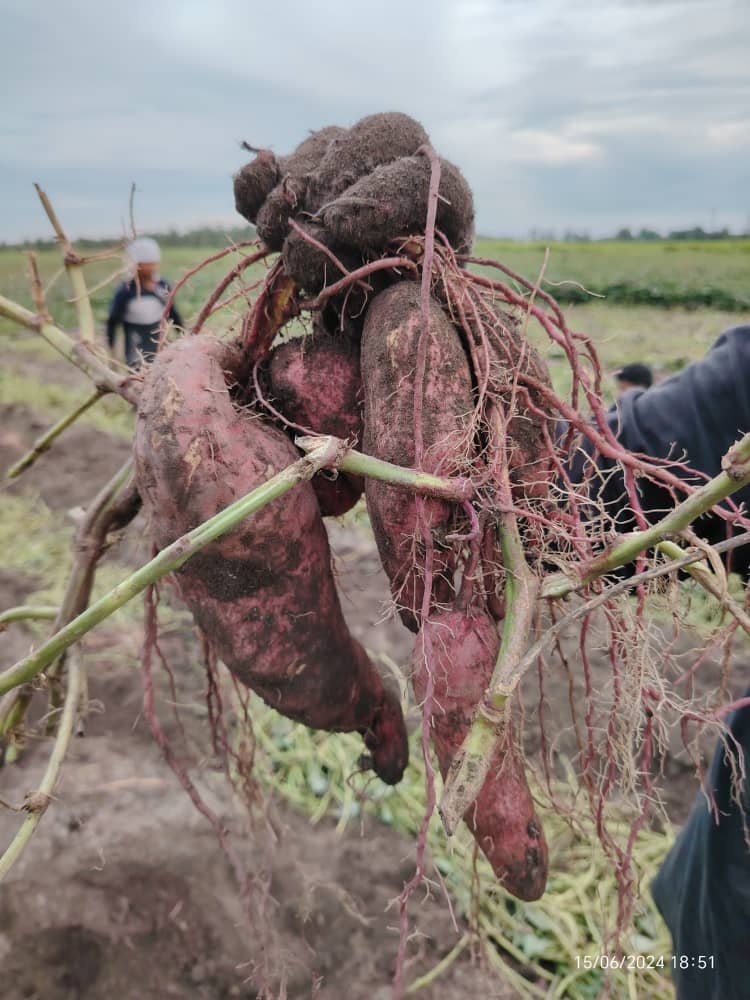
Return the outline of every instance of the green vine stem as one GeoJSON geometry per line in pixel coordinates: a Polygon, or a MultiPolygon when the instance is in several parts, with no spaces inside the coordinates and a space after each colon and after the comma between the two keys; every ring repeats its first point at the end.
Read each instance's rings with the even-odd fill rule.
{"type": "Polygon", "coordinates": [[[82,258],[75,252],[60,223],[48,197],[39,184],[35,182],[34,186],[45,212],[55,232],[56,238],[62,247],[65,267],[71,283],[79,325],[79,336],[80,340],[93,343],[95,336],[95,323],[88,290],[86,284],[82,258]]]}
{"type": "Polygon", "coordinates": [[[527,565],[515,515],[505,513],[499,530],[505,573],[505,614],[499,653],[490,683],[483,699],[479,704],[472,724],[448,770],[438,811],[446,833],[452,836],[466,812],[477,797],[487,776],[494,751],[505,724],[505,710],[507,699],[517,683],[516,673],[527,647],[538,590],[538,581],[527,565]]]}
{"type": "Polygon", "coordinates": [[[518,523],[512,509],[512,493],[507,460],[507,431],[504,416],[493,406],[488,409],[488,423],[491,430],[492,470],[499,504],[504,511],[500,516],[498,532],[504,570],[505,614],[499,652],[489,685],[477,707],[469,730],[453,759],[446,777],[438,810],[447,834],[452,835],[466,812],[477,797],[487,776],[496,744],[501,737],[505,722],[506,703],[509,691],[509,679],[526,650],[538,592],[538,580],[528,567],[518,523]]]}
{"type": "Polygon", "coordinates": [[[467,931],[459,939],[450,951],[426,973],[412,981],[405,991],[405,995],[413,995],[435,983],[454,962],[471,942],[471,936],[467,931]]]}
{"type": "MultiPolygon", "coordinates": [[[[734,616],[746,633],[750,636],[750,616],[745,610],[728,592],[725,585],[721,583],[708,567],[701,562],[685,565],[685,571],[710,594],[715,597],[719,604],[734,616]]],[[[656,546],[657,550],[673,560],[679,559],[686,554],[681,547],[672,541],[663,541],[656,546]]]]}
{"type": "Polygon", "coordinates": [[[20,325],[37,332],[53,347],[68,360],[89,376],[99,389],[117,394],[132,404],[137,403],[138,383],[131,375],[119,375],[110,369],[98,355],[93,344],[87,341],[74,341],[53,323],[0,294],[0,315],[20,325]]]}
{"type": "Polygon", "coordinates": [[[348,447],[345,441],[329,436],[296,437],[295,444],[307,454],[322,448],[330,448],[329,453],[332,457],[325,467],[356,475],[369,477],[422,494],[457,502],[469,500],[473,494],[473,485],[469,479],[457,477],[453,478],[443,478],[430,474],[394,465],[364,454],[348,447]]]}
{"type": "Polygon", "coordinates": [[[5,738],[11,734],[15,727],[20,723],[33,695],[32,685],[23,685],[7,693],[0,701],[0,741],[0,749],[2,749],[2,743],[6,742],[5,738]]]}
{"type": "Polygon", "coordinates": [[[683,531],[697,518],[741,488],[750,484],[750,434],[746,434],[727,452],[722,461],[722,472],[697,489],[664,517],[646,529],[629,534],[621,541],[585,566],[576,568],[573,572],[552,574],[542,583],[541,596],[550,599],[563,597],[582,588],[595,579],[635,560],[641,552],[683,531]]]}
{"type": "Polygon", "coordinates": [[[6,850],[0,858],[0,882],[5,877],[30,840],[51,800],[74,727],[80,698],[82,673],[79,658],[76,654],[70,657],[66,694],[61,718],[52,752],[43,777],[38,789],[26,797],[23,807],[27,814],[20,828],[6,850]]]}
{"type": "Polygon", "coordinates": [[[58,616],[59,609],[54,606],[42,606],[23,605],[10,608],[0,614],[0,632],[9,624],[25,620],[53,620],[58,616]]]}

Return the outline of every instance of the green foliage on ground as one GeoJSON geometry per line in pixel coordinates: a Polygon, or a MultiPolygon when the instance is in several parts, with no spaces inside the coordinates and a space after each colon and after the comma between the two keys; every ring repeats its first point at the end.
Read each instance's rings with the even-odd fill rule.
{"type": "Polygon", "coordinates": [[[750,270],[750,238],[714,241],[673,241],[646,242],[632,241],[533,243],[481,239],[477,241],[476,254],[500,260],[526,278],[535,281],[542,267],[546,248],[550,251],[543,287],[563,303],[583,303],[592,301],[592,294],[603,296],[608,304],[696,308],[701,307],[730,311],[750,310],[750,288],[747,283],[750,270]]]}
{"type": "MultiPolygon", "coordinates": [[[[750,272],[750,239],[732,239],[717,241],[551,243],[544,287],[564,303],[599,302],[587,292],[605,296],[605,304],[692,308],[701,307],[730,312],[750,310],[750,292],[747,277],[750,272]]],[[[533,282],[540,272],[547,244],[478,239],[476,255],[498,259],[533,282]]],[[[42,249],[37,255],[44,283],[59,274],[48,295],[49,308],[58,323],[67,329],[75,324],[75,309],[67,299],[70,295],[65,274],[60,272],[61,260],[58,249],[42,249]]],[[[32,308],[25,256],[16,249],[0,248],[0,288],[3,294],[32,308]]],[[[192,278],[180,294],[177,302],[186,320],[194,317],[208,293],[234,262],[228,258],[212,263],[192,278]]],[[[113,288],[124,272],[122,259],[93,262],[87,270],[89,288],[94,288],[111,276],[113,281],[92,292],[95,317],[103,327],[113,288]]],[[[173,283],[207,255],[221,247],[193,246],[164,246],[162,272],[173,283]]],[[[261,264],[245,274],[248,282],[262,276],[261,264]]],[[[13,328],[0,319],[0,333],[13,328]]]]}
{"type": "MultiPolygon", "coordinates": [[[[615,952],[605,933],[616,925],[617,895],[614,867],[598,845],[594,823],[585,805],[572,799],[573,782],[553,785],[554,796],[567,807],[570,821],[546,808],[545,829],[550,849],[550,875],[547,893],[535,903],[518,902],[500,887],[481,853],[474,864],[474,842],[463,825],[450,840],[433,812],[428,832],[428,878],[433,864],[449,890],[455,909],[471,926],[497,976],[511,986],[520,1000],[554,997],[564,1000],[591,1000],[602,995],[668,1000],[673,994],[670,979],[670,938],[647,888],[674,839],[671,830],[641,829],[635,841],[633,859],[643,889],[621,941],[623,953],[633,957],[618,967],[605,959],[615,952]],[[608,968],[600,967],[603,954],[608,968]]],[[[412,704],[410,764],[400,785],[389,787],[362,773],[352,774],[362,742],[355,734],[333,734],[309,730],[278,715],[253,695],[251,712],[257,749],[254,774],[260,782],[318,823],[324,816],[336,821],[340,831],[365,815],[377,817],[414,843],[426,809],[425,768],[420,746],[419,709],[412,704]]],[[[629,820],[608,806],[605,819],[619,838],[627,839],[629,820]]],[[[412,898],[410,912],[418,931],[420,890],[412,898]]],[[[535,783],[535,794],[544,802],[547,790],[535,783]]],[[[407,702],[405,678],[400,677],[403,699],[407,702]]],[[[384,666],[400,676],[394,665],[387,661],[384,666]]]]}
{"type": "MultiPolygon", "coordinates": [[[[73,329],[76,323],[75,306],[69,301],[71,294],[66,274],[61,269],[61,255],[59,249],[42,249],[36,255],[43,283],[46,287],[52,282],[47,295],[48,308],[56,323],[65,329],[73,329]]],[[[94,314],[100,330],[104,330],[110,300],[117,285],[127,275],[125,255],[114,259],[93,262],[86,267],[87,284],[90,290],[94,314]]],[[[191,278],[177,298],[178,307],[185,322],[194,318],[204,301],[219,281],[238,260],[233,254],[208,265],[191,278]]],[[[26,256],[17,250],[0,248],[0,293],[33,310],[26,256]]],[[[173,285],[206,257],[218,251],[223,247],[179,246],[164,248],[161,272],[173,285]]],[[[244,280],[247,285],[263,276],[263,265],[257,265],[245,271],[244,280]]],[[[10,322],[0,317],[0,334],[18,329],[10,322]]],[[[241,300],[238,309],[243,307],[241,300]]]]}

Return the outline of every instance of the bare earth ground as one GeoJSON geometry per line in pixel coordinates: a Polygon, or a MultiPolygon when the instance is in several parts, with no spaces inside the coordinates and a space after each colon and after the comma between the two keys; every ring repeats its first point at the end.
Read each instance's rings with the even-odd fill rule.
{"type": "MultiPolygon", "coordinates": [[[[206,821],[197,813],[159,752],[143,719],[137,659],[140,636],[103,627],[89,637],[90,698],[103,709],[88,718],[85,738],[74,741],[53,803],[27,851],[0,890],[0,959],[4,1000],[159,1000],[170,997],[212,1000],[256,996],[246,963],[262,959],[244,921],[231,871],[206,821]]],[[[274,825],[279,841],[263,826],[243,845],[252,869],[258,873],[258,894],[267,893],[264,926],[267,945],[286,970],[286,996],[355,1000],[388,997],[398,939],[396,911],[387,908],[413,872],[413,843],[375,822],[339,835],[327,821],[314,826],[282,804],[274,805],[274,825]]],[[[128,445],[83,425],[74,427],[11,491],[39,492],[48,505],[60,513],[85,502],[127,457],[128,445]]],[[[393,621],[371,630],[386,589],[371,545],[354,537],[339,539],[340,574],[353,599],[346,602],[352,628],[375,647],[405,658],[411,641],[407,632],[393,621]]],[[[444,901],[434,898],[418,905],[423,957],[408,969],[407,981],[432,967],[458,940],[444,901]]],[[[476,962],[461,958],[423,997],[483,996],[504,1000],[512,995],[476,962]]],[[[21,406],[1,408],[0,468],[4,469],[24,451],[46,423],[21,406]]],[[[50,750],[48,745],[28,746],[19,763],[0,772],[0,799],[17,804],[38,781],[50,750]]],[[[18,604],[39,581],[0,572],[0,608],[18,604]]],[[[3,667],[28,650],[29,633],[18,624],[3,635],[3,667]]],[[[221,817],[229,814],[230,802],[219,777],[201,791],[221,817]]],[[[6,846],[19,824],[19,816],[0,808],[0,844],[6,846]]],[[[142,561],[146,556],[135,526],[124,544],[128,561],[142,561]]],[[[179,663],[181,637],[170,639],[169,660],[179,663]]]]}
{"type": "MultiPolygon", "coordinates": [[[[243,847],[268,892],[262,934],[252,939],[244,924],[231,874],[212,832],[177,783],[140,717],[141,687],[136,665],[140,636],[105,625],[89,637],[87,650],[97,654],[89,694],[104,710],[89,717],[86,736],[73,744],[56,798],[31,845],[0,892],[0,966],[6,1000],[74,1000],[254,997],[256,989],[247,982],[249,960],[260,961],[261,942],[284,960],[287,996],[386,1000],[397,946],[396,912],[387,908],[413,870],[413,844],[375,822],[339,835],[326,821],[314,827],[280,803],[274,807],[278,842],[264,825],[243,847]]],[[[11,490],[23,493],[39,492],[50,508],[62,512],[86,502],[128,455],[128,444],[81,424],[74,427],[11,490]]],[[[334,525],[331,531],[347,617],[357,637],[401,663],[408,659],[412,637],[393,619],[375,626],[388,592],[374,548],[365,531],[334,525]]],[[[514,996],[478,963],[462,958],[432,987],[419,994],[424,998],[478,996],[501,1000],[514,996]]],[[[419,928],[424,937],[422,957],[409,970],[407,981],[434,965],[457,941],[444,901],[434,898],[419,905],[419,928]]],[[[0,410],[0,469],[17,459],[46,423],[21,405],[0,410]]],[[[0,798],[17,804],[39,778],[48,754],[48,745],[28,747],[19,764],[0,772],[0,798]]],[[[665,762],[668,802],[675,820],[682,821],[697,790],[692,767],[676,746],[665,762]]],[[[567,678],[552,674],[546,682],[546,719],[551,734],[567,725],[567,678]]],[[[18,603],[40,581],[0,572],[0,608],[18,603]]],[[[28,649],[29,633],[15,625],[3,637],[2,666],[28,649]]],[[[137,528],[131,529],[118,558],[135,564],[147,556],[137,528]]],[[[227,793],[219,778],[202,790],[220,816],[229,813],[227,793]]],[[[19,822],[17,815],[0,808],[0,846],[8,843],[19,822]]],[[[608,660],[603,656],[592,660],[594,685],[604,688],[611,680],[608,660]]],[[[169,653],[173,663],[179,663],[182,638],[174,635],[169,653]]],[[[707,664],[702,675],[711,678],[719,666],[707,664]]],[[[570,750],[570,737],[562,735],[562,748],[570,750]]]]}

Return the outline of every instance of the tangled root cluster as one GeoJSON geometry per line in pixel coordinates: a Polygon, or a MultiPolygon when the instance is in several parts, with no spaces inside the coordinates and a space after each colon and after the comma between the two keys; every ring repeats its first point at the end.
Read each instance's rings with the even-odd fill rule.
{"type": "MultiPolygon", "coordinates": [[[[674,504],[693,490],[687,467],[631,454],[620,445],[609,426],[601,396],[601,367],[590,339],[570,329],[556,302],[540,287],[496,261],[471,257],[475,220],[472,194],[459,169],[435,155],[423,126],[401,113],[370,115],[348,129],[332,126],[313,133],[287,157],[262,149],[234,178],[237,211],[256,226],[261,245],[257,257],[280,253],[242,322],[233,377],[241,404],[294,439],[299,432],[332,434],[394,464],[471,482],[471,502],[415,496],[374,480],[320,473],[312,480],[321,516],[337,515],[352,507],[364,490],[378,548],[401,620],[416,635],[412,682],[422,709],[429,813],[436,803],[428,746],[432,741],[441,771],[447,774],[490,676],[520,566],[509,566],[500,538],[518,536],[524,573],[537,584],[551,571],[589,568],[617,535],[618,522],[571,471],[584,438],[593,477],[601,456],[620,470],[627,509],[638,528],[646,525],[638,483],[654,482],[674,504]],[[526,334],[531,323],[570,367],[570,394],[555,392],[543,359],[526,334]],[[305,313],[312,314],[312,334],[297,340],[286,337],[288,321],[305,313]]],[[[616,868],[621,891],[620,924],[626,923],[634,897],[633,846],[655,800],[658,760],[672,727],[678,727],[695,761],[697,743],[684,724],[720,726],[716,699],[696,703],[690,686],[693,673],[665,647],[655,655],[646,604],[661,583],[646,582],[633,601],[624,586],[579,573],[578,604],[527,606],[528,642],[507,667],[506,681],[535,665],[539,700],[532,716],[523,698],[507,699],[503,744],[493,754],[490,776],[465,820],[504,886],[524,899],[539,896],[546,880],[546,845],[523,772],[523,731],[537,726],[541,781],[550,807],[576,820],[554,794],[556,734],[546,732],[545,687],[557,671],[569,692],[576,776],[601,842],[616,868]],[[607,827],[605,805],[617,796],[632,806],[627,834],[607,827]],[[598,691],[590,664],[602,650],[612,663],[612,684],[598,691]],[[573,646],[561,642],[566,625],[576,626],[573,646]]],[[[425,839],[420,837],[417,878],[402,897],[402,943],[406,941],[405,903],[422,873],[425,839]]],[[[737,623],[723,624],[711,638],[729,649],[737,623]]],[[[719,513],[730,525],[748,527],[743,515],[728,507],[719,513]]],[[[208,301],[213,309],[229,275],[208,301]]]]}

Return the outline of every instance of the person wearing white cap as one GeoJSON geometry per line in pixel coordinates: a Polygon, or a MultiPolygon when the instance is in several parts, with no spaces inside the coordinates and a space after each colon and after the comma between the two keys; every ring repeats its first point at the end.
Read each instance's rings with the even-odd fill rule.
{"type": "MultiPolygon", "coordinates": [[[[148,361],[155,355],[158,344],[160,322],[170,291],[170,284],[159,276],[159,267],[161,255],[157,241],[149,237],[138,237],[127,246],[127,255],[133,269],[133,277],[119,286],[111,301],[107,325],[107,338],[110,350],[114,351],[118,326],[123,325],[125,341],[125,360],[128,367],[137,368],[144,361],[148,361]]],[[[182,326],[182,321],[176,308],[172,305],[168,318],[178,326],[182,326]]]]}

